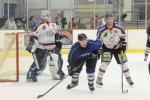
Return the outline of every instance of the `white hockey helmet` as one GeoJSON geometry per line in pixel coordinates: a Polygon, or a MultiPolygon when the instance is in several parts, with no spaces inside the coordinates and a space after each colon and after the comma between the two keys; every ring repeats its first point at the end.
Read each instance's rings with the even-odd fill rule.
{"type": "Polygon", "coordinates": [[[41,12],[41,19],[45,19],[50,21],[48,22],[51,22],[51,16],[50,12],[46,11],[48,10],[44,10],[42,11],[41,12]]]}

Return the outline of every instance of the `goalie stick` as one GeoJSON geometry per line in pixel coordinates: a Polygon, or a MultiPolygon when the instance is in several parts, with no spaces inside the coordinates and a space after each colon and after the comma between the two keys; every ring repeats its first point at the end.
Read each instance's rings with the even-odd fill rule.
{"type": "MultiPolygon", "coordinates": [[[[69,76],[69,75],[70,74],[66,75],[63,79],[59,81],[45,92],[44,93],[37,96],[36,98],[38,99],[44,96],[48,93],[58,85],[65,79],[69,76]]],[[[85,63],[85,61],[83,61],[78,67],[73,70],[74,71],[75,71],[79,68],[82,66],[79,66],[85,63]]]]}
{"type": "Polygon", "coordinates": [[[39,69],[39,66],[36,55],[34,54],[36,53],[32,53],[33,57],[34,60],[36,65],[37,69],[39,69]]]}

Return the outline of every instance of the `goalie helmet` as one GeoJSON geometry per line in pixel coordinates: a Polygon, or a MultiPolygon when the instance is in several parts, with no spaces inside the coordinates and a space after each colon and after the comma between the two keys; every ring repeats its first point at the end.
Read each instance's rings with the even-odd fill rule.
{"type": "Polygon", "coordinates": [[[51,16],[50,12],[46,11],[48,10],[44,10],[42,11],[41,12],[41,19],[45,19],[50,21],[48,22],[51,22],[51,16]]]}

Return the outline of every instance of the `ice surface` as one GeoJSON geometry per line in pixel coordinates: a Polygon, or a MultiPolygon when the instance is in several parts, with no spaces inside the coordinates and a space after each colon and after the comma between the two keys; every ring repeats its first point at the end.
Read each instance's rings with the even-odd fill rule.
{"type": "MultiPolygon", "coordinates": [[[[95,92],[90,92],[88,87],[85,66],[81,73],[79,82],[79,86],[70,90],[66,89],[67,84],[69,84],[72,78],[68,77],[61,83],[46,95],[38,100],[150,100],[150,76],[148,70],[148,61],[144,63],[144,54],[140,53],[129,53],[131,54],[127,54],[128,58],[128,67],[129,67],[132,79],[135,82],[134,87],[130,87],[127,83],[125,79],[124,82],[124,89],[128,89],[129,92],[125,94],[121,93],[121,69],[119,65],[118,66],[113,58],[113,60],[111,64],[108,68],[103,81],[104,86],[101,88],[96,88],[95,92]]],[[[59,81],[52,81],[50,77],[46,77],[42,76],[39,77],[39,81],[36,83],[31,83],[26,81],[26,77],[25,76],[21,76],[20,78],[20,82],[14,83],[0,83],[0,100],[36,100],[37,95],[41,94],[48,90],[50,88],[56,83],[59,81]]],[[[26,62],[24,66],[30,65],[32,57],[29,58],[21,58],[20,61],[21,63],[23,59],[26,62]]],[[[67,56],[65,55],[63,56],[64,60],[64,65],[63,69],[67,75],[67,71],[66,69],[67,61],[66,63],[67,56]]],[[[97,63],[97,67],[96,76],[97,74],[98,68],[100,64],[100,62],[97,63]]]]}

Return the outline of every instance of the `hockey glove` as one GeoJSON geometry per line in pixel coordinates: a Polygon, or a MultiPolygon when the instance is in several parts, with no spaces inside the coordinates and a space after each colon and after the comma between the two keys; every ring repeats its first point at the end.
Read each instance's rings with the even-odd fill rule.
{"type": "Polygon", "coordinates": [[[102,49],[100,48],[98,52],[97,59],[101,59],[100,58],[102,52],[102,49]]]}
{"type": "Polygon", "coordinates": [[[75,72],[73,71],[73,67],[69,65],[67,67],[69,76],[73,76],[75,72]]]}
{"type": "Polygon", "coordinates": [[[93,53],[92,52],[90,59],[94,59],[97,58],[97,55],[93,53]]]}
{"type": "Polygon", "coordinates": [[[125,53],[123,53],[119,54],[119,55],[121,62],[124,62],[122,63],[127,62],[127,58],[125,53]]]}
{"type": "Polygon", "coordinates": [[[150,41],[150,35],[148,35],[148,41],[150,41]]]}

